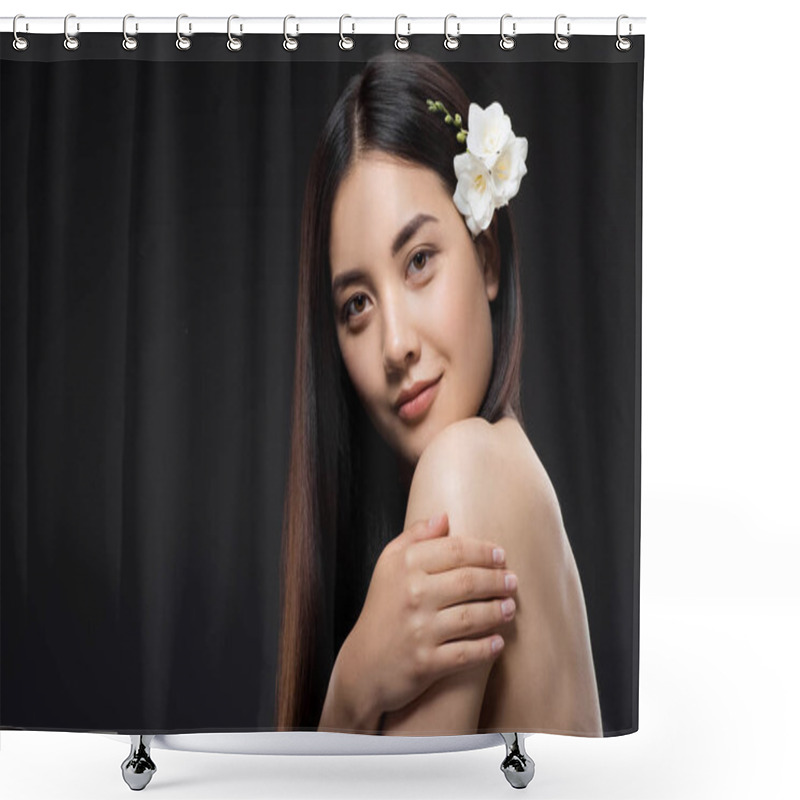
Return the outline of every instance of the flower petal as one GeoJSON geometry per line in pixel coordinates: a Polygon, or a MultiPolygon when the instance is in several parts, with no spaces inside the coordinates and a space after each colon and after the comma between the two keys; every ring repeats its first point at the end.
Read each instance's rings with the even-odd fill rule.
{"type": "Polygon", "coordinates": [[[507,143],[512,134],[510,118],[503,111],[501,104],[496,101],[485,109],[472,102],[469,107],[468,124],[467,149],[483,161],[487,168],[491,169],[496,159],[507,143]]]}
{"type": "Polygon", "coordinates": [[[505,204],[516,195],[519,189],[521,179],[527,172],[525,161],[527,155],[528,143],[526,137],[513,137],[496,161],[492,172],[495,194],[495,201],[499,207],[505,204]]]}

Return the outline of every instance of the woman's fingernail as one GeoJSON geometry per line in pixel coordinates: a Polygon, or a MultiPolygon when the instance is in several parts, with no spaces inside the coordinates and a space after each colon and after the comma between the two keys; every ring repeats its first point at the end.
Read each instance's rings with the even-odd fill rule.
{"type": "Polygon", "coordinates": [[[507,590],[512,591],[517,588],[517,576],[512,573],[508,573],[505,577],[505,586],[507,590]]]}
{"type": "Polygon", "coordinates": [[[513,613],[515,609],[515,604],[513,598],[508,598],[501,603],[501,607],[504,617],[510,617],[513,613]]]}
{"type": "Polygon", "coordinates": [[[503,638],[499,637],[493,637],[491,644],[491,651],[494,653],[498,652],[503,646],[503,638]]]}
{"type": "Polygon", "coordinates": [[[499,564],[503,564],[505,561],[505,551],[501,548],[493,548],[493,557],[494,563],[499,564]]]}

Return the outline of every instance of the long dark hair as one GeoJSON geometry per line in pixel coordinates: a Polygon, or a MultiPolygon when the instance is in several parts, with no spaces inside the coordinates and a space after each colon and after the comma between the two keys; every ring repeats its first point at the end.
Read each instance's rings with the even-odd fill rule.
{"type": "MultiPolygon", "coordinates": [[[[317,729],[334,657],[360,612],[375,561],[386,543],[402,531],[407,491],[399,480],[396,457],[373,428],[351,384],[339,350],[332,304],[329,254],[331,207],[343,176],[358,157],[368,151],[379,151],[435,171],[452,194],[456,188],[453,157],[465,148],[441,114],[429,112],[426,99],[441,100],[448,111],[468,120],[469,98],[442,64],[420,54],[391,52],[374,57],[347,85],[324,125],[310,165],[302,214],[290,464],[284,505],[282,604],[278,676],[276,684],[277,729],[317,729]]],[[[491,237],[500,260],[499,294],[491,304],[493,363],[490,383],[478,415],[493,423],[510,407],[522,425],[520,402],[520,367],[522,343],[521,303],[516,247],[508,205],[496,210],[491,224],[480,236],[491,237]]]]}

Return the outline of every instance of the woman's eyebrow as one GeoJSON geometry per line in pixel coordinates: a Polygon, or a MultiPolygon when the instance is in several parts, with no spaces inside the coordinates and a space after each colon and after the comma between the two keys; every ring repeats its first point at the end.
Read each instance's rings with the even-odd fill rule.
{"type": "Polygon", "coordinates": [[[363,280],[367,277],[365,272],[360,269],[353,269],[340,274],[334,278],[332,285],[332,295],[336,295],[337,291],[349,285],[363,280]]]}
{"type": "MultiPolygon", "coordinates": [[[[428,222],[438,222],[438,218],[426,213],[419,213],[403,227],[397,235],[392,245],[392,256],[394,257],[397,253],[422,225],[428,222]]],[[[345,272],[335,277],[332,283],[332,294],[335,295],[338,290],[352,283],[357,282],[366,278],[366,273],[360,269],[354,269],[345,272]]]]}
{"type": "Polygon", "coordinates": [[[438,222],[438,219],[429,214],[419,213],[403,227],[397,235],[392,246],[392,257],[394,257],[403,246],[416,232],[424,223],[431,221],[438,222]]]}

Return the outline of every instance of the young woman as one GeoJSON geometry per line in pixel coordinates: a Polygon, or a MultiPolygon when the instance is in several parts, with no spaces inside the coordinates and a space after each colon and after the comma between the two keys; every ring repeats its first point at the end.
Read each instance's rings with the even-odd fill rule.
{"type": "MultiPolygon", "coordinates": [[[[553,487],[523,428],[519,396],[522,326],[518,268],[508,201],[518,189],[527,142],[488,156],[492,179],[467,151],[466,124],[474,115],[464,91],[440,63],[410,52],[374,57],[348,84],[323,127],[310,167],[302,219],[291,461],[286,491],[282,621],[277,689],[278,728],[414,735],[464,734],[479,731],[536,731],[598,736],[603,735],[583,592],[553,487]]],[[[507,118],[492,108],[493,117],[474,116],[488,150],[513,141],[507,118]]]]}

